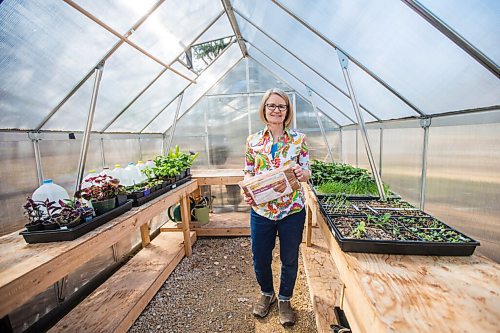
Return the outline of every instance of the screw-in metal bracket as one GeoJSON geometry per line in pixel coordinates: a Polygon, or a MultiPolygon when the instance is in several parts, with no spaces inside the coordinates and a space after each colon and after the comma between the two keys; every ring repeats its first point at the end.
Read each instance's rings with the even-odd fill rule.
{"type": "Polygon", "coordinates": [[[28,138],[32,141],[39,141],[43,139],[43,133],[39,132],[28,132],[28,138]]]}
{"type": "Polygon", "coordinates": [[[336,50],[339,58],[340,64],[342,68],[347,69],[349,64],[349,60],[346,54],[344,54],[341,50],[337,48],[336,50]]]}
{"type": "Polygon", "coordinates": [[[429,128],[431,125],[431,118],[429,117],[424,117],[426,118],[421,118],[420,121],[420,126],[423,128],[429,128]]]}

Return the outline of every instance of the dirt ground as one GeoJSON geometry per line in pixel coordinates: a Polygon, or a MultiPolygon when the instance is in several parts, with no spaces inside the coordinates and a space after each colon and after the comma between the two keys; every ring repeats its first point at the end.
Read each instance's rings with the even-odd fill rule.
{"type": "MultiPolygon", "coordinates": [[[[293,327],[285,328],[279,324],[278,312],[276,303],[266,318],[257,320],[252,314],[252,304],[259,295],[259,289],[253,272],[250,239],[246,237],[231,238],[199,238],[193,247],[193,256],[184,258],[130,329],[129,332],[169,332],[173,333],[198,332],[230,332],[234,333],[259,332],[271,333],[280,332],[317,332],[305,274],[301,258],[299,262],[299,270],[292,305],[297,314],[297,322],[293,327]]],[[[279,287],[280,264],[279,259],[279,244],[277,244],[274,254],[273,271],[276,291],[279,287]]]]}

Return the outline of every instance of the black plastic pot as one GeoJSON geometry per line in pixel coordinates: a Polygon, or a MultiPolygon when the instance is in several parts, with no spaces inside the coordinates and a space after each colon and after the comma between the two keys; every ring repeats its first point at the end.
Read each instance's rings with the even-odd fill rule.
{"type": "Polygon", "coordinates": [[[96,215],[101,215],[115,208],[116,202],[116,198],[114,197],[112,198],[99,201],[92,201],[92,206],[93,206],[96,213],[96,215]]]}

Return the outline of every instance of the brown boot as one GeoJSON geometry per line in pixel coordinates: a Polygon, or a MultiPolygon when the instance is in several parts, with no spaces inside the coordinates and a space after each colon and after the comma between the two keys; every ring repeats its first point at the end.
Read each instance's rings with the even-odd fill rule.
{"type": "Polygon", "coordinates": [[[279,300],[278,304],[280,324],[284,326],[293,326],[295,323],[296,319],[295,314],[291,306],[291,302],[288,300],[279,300]]]}
{"type": "Polygon", "coordinates": [[[258,317],[263,318],[269,313],[271,305],[276,301],[276,297],[274,293],[272,296],[261,295],[260,299],[254,304],[253,311],[254,316],[258,317]]]}

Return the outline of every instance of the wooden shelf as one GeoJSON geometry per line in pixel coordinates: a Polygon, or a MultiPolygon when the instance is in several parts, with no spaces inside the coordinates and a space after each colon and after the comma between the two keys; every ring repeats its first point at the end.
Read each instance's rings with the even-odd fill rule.
{"type": "MultiPolygon", "coordinates": [[[[180,201],[198,188],[197,181],[190,181],[140,207],[135,208],[105,224],[72,241],[34,244],[27,244],[17,232],[0,237],[0,300],[0,318],[8,314],[70,273],[109,247],[143,227],[148,221],[160,214],[168,207],[180,201]]],[[[144,233],[143,229],[143,241],[150,237],[144,233]]],[[[183,234],[187,236],[187,231],[183,234]]]]}
{"type": "Polygon", "coordinates": [[[485,257],[478,255],[464,257],[396,255],[342,252],[322,216],[312,191],[308,189],[305,194],[316,219],[345,287],[343,303],[345,311],[353,332],[481,332],[497,332],[500,320],[500,265],[485,257]]]}
{"type": "MultiPolygon", "coordinates": [[[[141,313],[185,255],[182,233],[160,233],[149,245],[140,251],[111,277],[55,325],[48,332],[126,332],[141,313]]],[[[191,231],[191,242],[196,242],[196,234],[191,231]]]]}
{"type": "Polygon", "coordinates": [[[214,169],[210,170],[192,170],[192,178],[197,180],[199,185],[232,185],[236,184],[243,179],[244,175],[242,169],[214,169]]]}
{"type": "MultiPolygon", "coordinates": [[[[190,222],[191,231],[195,231],[198,237],[203,236],[250,236],[250,216],[249,212],[230,212],[224,213],[210,214],[210,222],[205,225],[201,225],[195,221],[190,222]]],[[[180,231],[182,226],[180,224],[169,221],[160,229],[163,232],[180,231]]]]}

